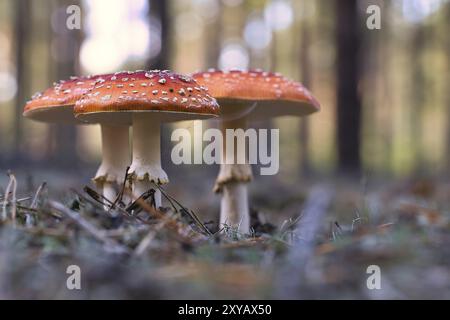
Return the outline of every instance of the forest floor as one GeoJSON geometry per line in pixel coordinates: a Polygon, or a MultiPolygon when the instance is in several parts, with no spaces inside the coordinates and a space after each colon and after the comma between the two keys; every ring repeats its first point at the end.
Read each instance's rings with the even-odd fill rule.
{"type": "Polygon", "coordinates": [[[310,299],[404,299],[450,299],[450,183],[425,178],[404,180],[379,186],[369,191],[359,184],[345,183],[278,192],[275,198],[265,197],[263,191],[251,198],[264,209],[252,209],[253,234],[246,236],[228,228],[218,232],[216,225],[206,219],[207,206],[196,213],[168,195],[167,207],[158,212],[139,199],[131,208],[117,203],[105,212],[96,191],[88,188],[70,189],[62,196],[44,184],[27,191],[19,191],[20,180],[11,174],[5,182],[0,199],[0,271],[0,299],[24,298],[29,299],[219,299],[310,299]],[[71,264],[81,269],[81,290],[68,290],[67,283],[71,264]],[[380,289],[372,288],[378,284],[373,275],[380,274],[380,289]]]}

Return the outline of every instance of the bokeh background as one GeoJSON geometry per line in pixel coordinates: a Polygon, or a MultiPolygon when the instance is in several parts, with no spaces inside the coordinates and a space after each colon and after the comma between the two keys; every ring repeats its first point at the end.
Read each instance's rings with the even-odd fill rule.
{"type": "MultiPolygon", "coordinates": [[[[290,184],[308,174],[361,173],[369,176],[400,177],[422,174],[437,176],[447,173],[450,165],[450,91],[448,87],[450,75],[450,2],[442,0],[340,1],[317,0],[181,0],[175,1],[141,0],[49,1],[0,0],[0,168],[2,172],[47,169],[68,173],[73,171],[87,179],[94,173],[101,153],[99,128],[95,126],[74,127],[36,123],[22,118],[23,105],[33,93],[51,86],[53,82],[70,76],[140,69],[170,69],[184,73],[209,68],[260,68],[279,72],[305,84],[322,104],[322,111],[306,119],[286,118],[271,120],[259,125],[281,128],[281,170],[276,179],[290,184]],[[70,30],[66,27],[67,7],[73,3],[81,8],[81,30],[70,30]],[[369,30],[366,26],[367,6],[375,4],[381,8],[381,30],[369,30]]],[[[163,139],[165,166],[168,171],[175,170],[169,161],[170,143],[170,130],[166,128],[163,139]]],[[[210,172],[213,176],[216,170],[203,166],[190,166],[189,170],[210,172]]],[[[178,126],[192,127],[192,123],[183,123],[178,126]]]]}

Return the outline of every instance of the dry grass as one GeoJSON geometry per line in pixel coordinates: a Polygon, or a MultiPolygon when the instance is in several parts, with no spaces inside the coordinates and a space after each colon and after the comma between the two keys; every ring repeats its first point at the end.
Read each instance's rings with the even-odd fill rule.
{"type": "Polygon", "coordinates": [[[9,182],[0,198],[2,209],[0,227],[0,298],[74,299],[89,298],[205,298],[370,298],[450,298],[450,189],[448,184],[420,180],[381,187],[369,192],[361,192],[352,184],[333,189],[330,204],[319,208],[324,215],[311,230],[305,221],[309,204],[317,203],[317,193],[279,195],[280,209],[275,205],[270,209],[287,218],[276,225],[266,216],[264,221],[260,212],[253,211],[252,221],[255,228],[252,235],[243,235],[230,228],[219,234],[216,227],[201,220],[203,213],[196,214],[163,191],[170,206],[157,211],[146,202],[153,196],[151,191],[130,206],[124,206],[118,198],[107,212],[103,208],[103,199],[92,189],[86,188],[82,191],[68,191],[63,201],[48,194],[46,184],[41,184],[35,191],[24,194],[17,194],[19,181],[10,173],[9,182]],[[80,265],[82,272],[82,290],[69,291],[66,287],[66,267],[73,264],[80,265]],[[380,265],[382,272],[382,290],[368,290],[366,286],[366,267],[373,264],[380,265]],[[295,250],[304,251],[307,244],[310,248],[307,255],[292,255],[295,250]],[[302,233],[312,230],[311,239],[305,244],[302,233]],[[286,205],[288,199],[307,199],[292,201],[286,205]],[[297,212],[295,216],[287,217],[292,212],[297,212]]]}

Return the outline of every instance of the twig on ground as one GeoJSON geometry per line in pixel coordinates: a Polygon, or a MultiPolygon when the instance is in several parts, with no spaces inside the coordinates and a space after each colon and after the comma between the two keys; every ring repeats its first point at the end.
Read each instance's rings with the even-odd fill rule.
{"type": "Polygon", "coordinates": [[[13,221],[14,222],[15,222],[16,212],[16,197],[17,185],[17,181],[15,177],[12,173],[8,172],[8,175],[10,179],[6,189],[3,204],[1,219],[3,221],[7,219],[7,205],[11,202],[12,206],[11,211],[11,217],[13,221]],[[9,201],[9,197],[11,193],[11,201],[9,201]]]}
{"type": "Polygon", "coordinates": [[[157,233],[165,227],[169,220],[164,220],[159,223],[155,227],[150,229],[145,237],[141,240],[139,244],[135,249],[133,253],[135,256],[139,256],[143,254],[146,250],[155,237],[156,237],[157,233]]]}
{"type": "Polygon", "coordinates": [[[128,205],[125,209],[129,214],[133,214],[135,215],[141,211],[142,210],[141,203],[146,203],[147,199],[152,198],[151,204],[150,207],[154,208],[154,195],[155,191],[154,189],[150,189],[142,194],[134,201],[128,205]]]}
{"type": "Polygon", "coordinates": [[[287,257],[284,265],[279,272],[278,290],[277,292],[280,298],[296,298],[299,294],[299,287],[301,287],[304,277],[306,266],[314,252],[315,244],[315,237],[320,227],[323,218],[332,200],[332,192],[326,188],[322,187],[315,187],[312,191],[304,206],[302,219],[298,223],[294,233],[299,237],[294,242],[287,257]]]}
{"type": "Polygon", "coordinates": [[[39,197],[43,189],[46,187],[47,183],[45,182],[43,182],[38,188],[35,194],[30,207],[34,209],[36,209],[38,204],[39,197]]]}
{"type": "Polygon", "coordinates": [[[99,203],[104,206],[106,201],[110,207],[113,205],[113,202],[108,199],[91,188],[87,186],[86,185],[83,189],[89,196],[99,203]]]}
{"type": "Polygon", "coordinates": [[[123,195],[125,191],[126,185],[126,183],[128,179],[129,174],[128,173],[130,167],[128,166],[126,169],[124,179],[122,184],[121,189],[116,198],[112,204],[109,209],[109,211],[114,208],[117,204],[118,203],[122,201],[123,195]]]}
{"type": "Polygon", "coordinates": [[[111,249],[117,253],[128,253],[129,251],[127,248],[117,243],[113,240],[105,236],[104,233],[95,226],[85,219],[78,213],[68,208],[62,204],[51,200],[48,205],[53,209],[60,212],[67,217],[77,223],[80,227],[106,246],[106,248],[111,249]]]}
{"type": "MultiPolygon", "coordinates": [[[[23,197],[25,198],[16,199],[16,203],[18,204],[20,203],[31,199],[31,197],[23,197]]],[[[5,203],[2,201],[1,204],[2,205],[5,203]]],[[[1,202],[1,198],[0,200],[1,202]]]]}
{"type": "Polygon", "coordinates": [[[190,217],[200,228],[202,230],[209,236],[213,235],[213,234],[198,217],[193,211],[186,208],[178,201],[174,198],[165,192],[165,190],[160,186],[156,184],[154,184],[160,191],[165,198],[169,201],[174,208],[176,212],[178,212],[173,203],[175,203],[180,207],[182,212],[190,216],[190,217]]]}
{"type": "Polygon", "coordinates": [[[136,200],[139,206],[144,210],[157,219],[164,221],[168,229],[172,231],[172,233],[178,241],[182,242],[186,244],[191,244],[194,239],[193,237],[189,236],[187,231],[185,227],[179,222],[173,218],[165,215],[160,211],[156,209],[150,205],[144,200],[141,197],[136,200]]]}
{"type": "MultiPolygon", "coordinates": [[[[105,205],[104,201],[108,202],[111,209],[113,202],[99,194],[94,190],[91,188],[87,186],[86,185],[83,189],[91,198],[95,200],[95,202],[91,201],[87,198],[78,193],[76,190],[71,190],[78,196],[82,199],[83,199],[94,205],[100,209],[104,210],[104,205],[105,205]]],[[[113,209],[116,209],[127,217],[131,217],[128,211],[120,206],[117,206],[113,209]]]]}

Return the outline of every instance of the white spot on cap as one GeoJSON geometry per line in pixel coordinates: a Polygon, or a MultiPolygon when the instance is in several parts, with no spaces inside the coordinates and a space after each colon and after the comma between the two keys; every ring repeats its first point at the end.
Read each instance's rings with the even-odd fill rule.
{"type": "Polygon", "coordinates": [[[33,94],[32,99],[36,99],[41,97],[42,95],[42,93],[40,92],[35,92],[37,93],[33,94]]]}
{"type": "Polygon", "coordinates": [[[163,84],[167,83],[166,82],[166,79],[164,78],[162,78],[158,80],[158,83],[163,84]]]}
{"type": "Polygon", "coordinates": [[[102,97],[101,100],[103,101],[107,101],[111,99],[111,95],[106,95],[102,97]]]}
{"type": "Polygon", "coordinates": [[[184,75],[180,75],[179,77],[181,81],[182,80],[184,82],[191,82],[192,80],[193,79],[189,77],[184,75]]]}

